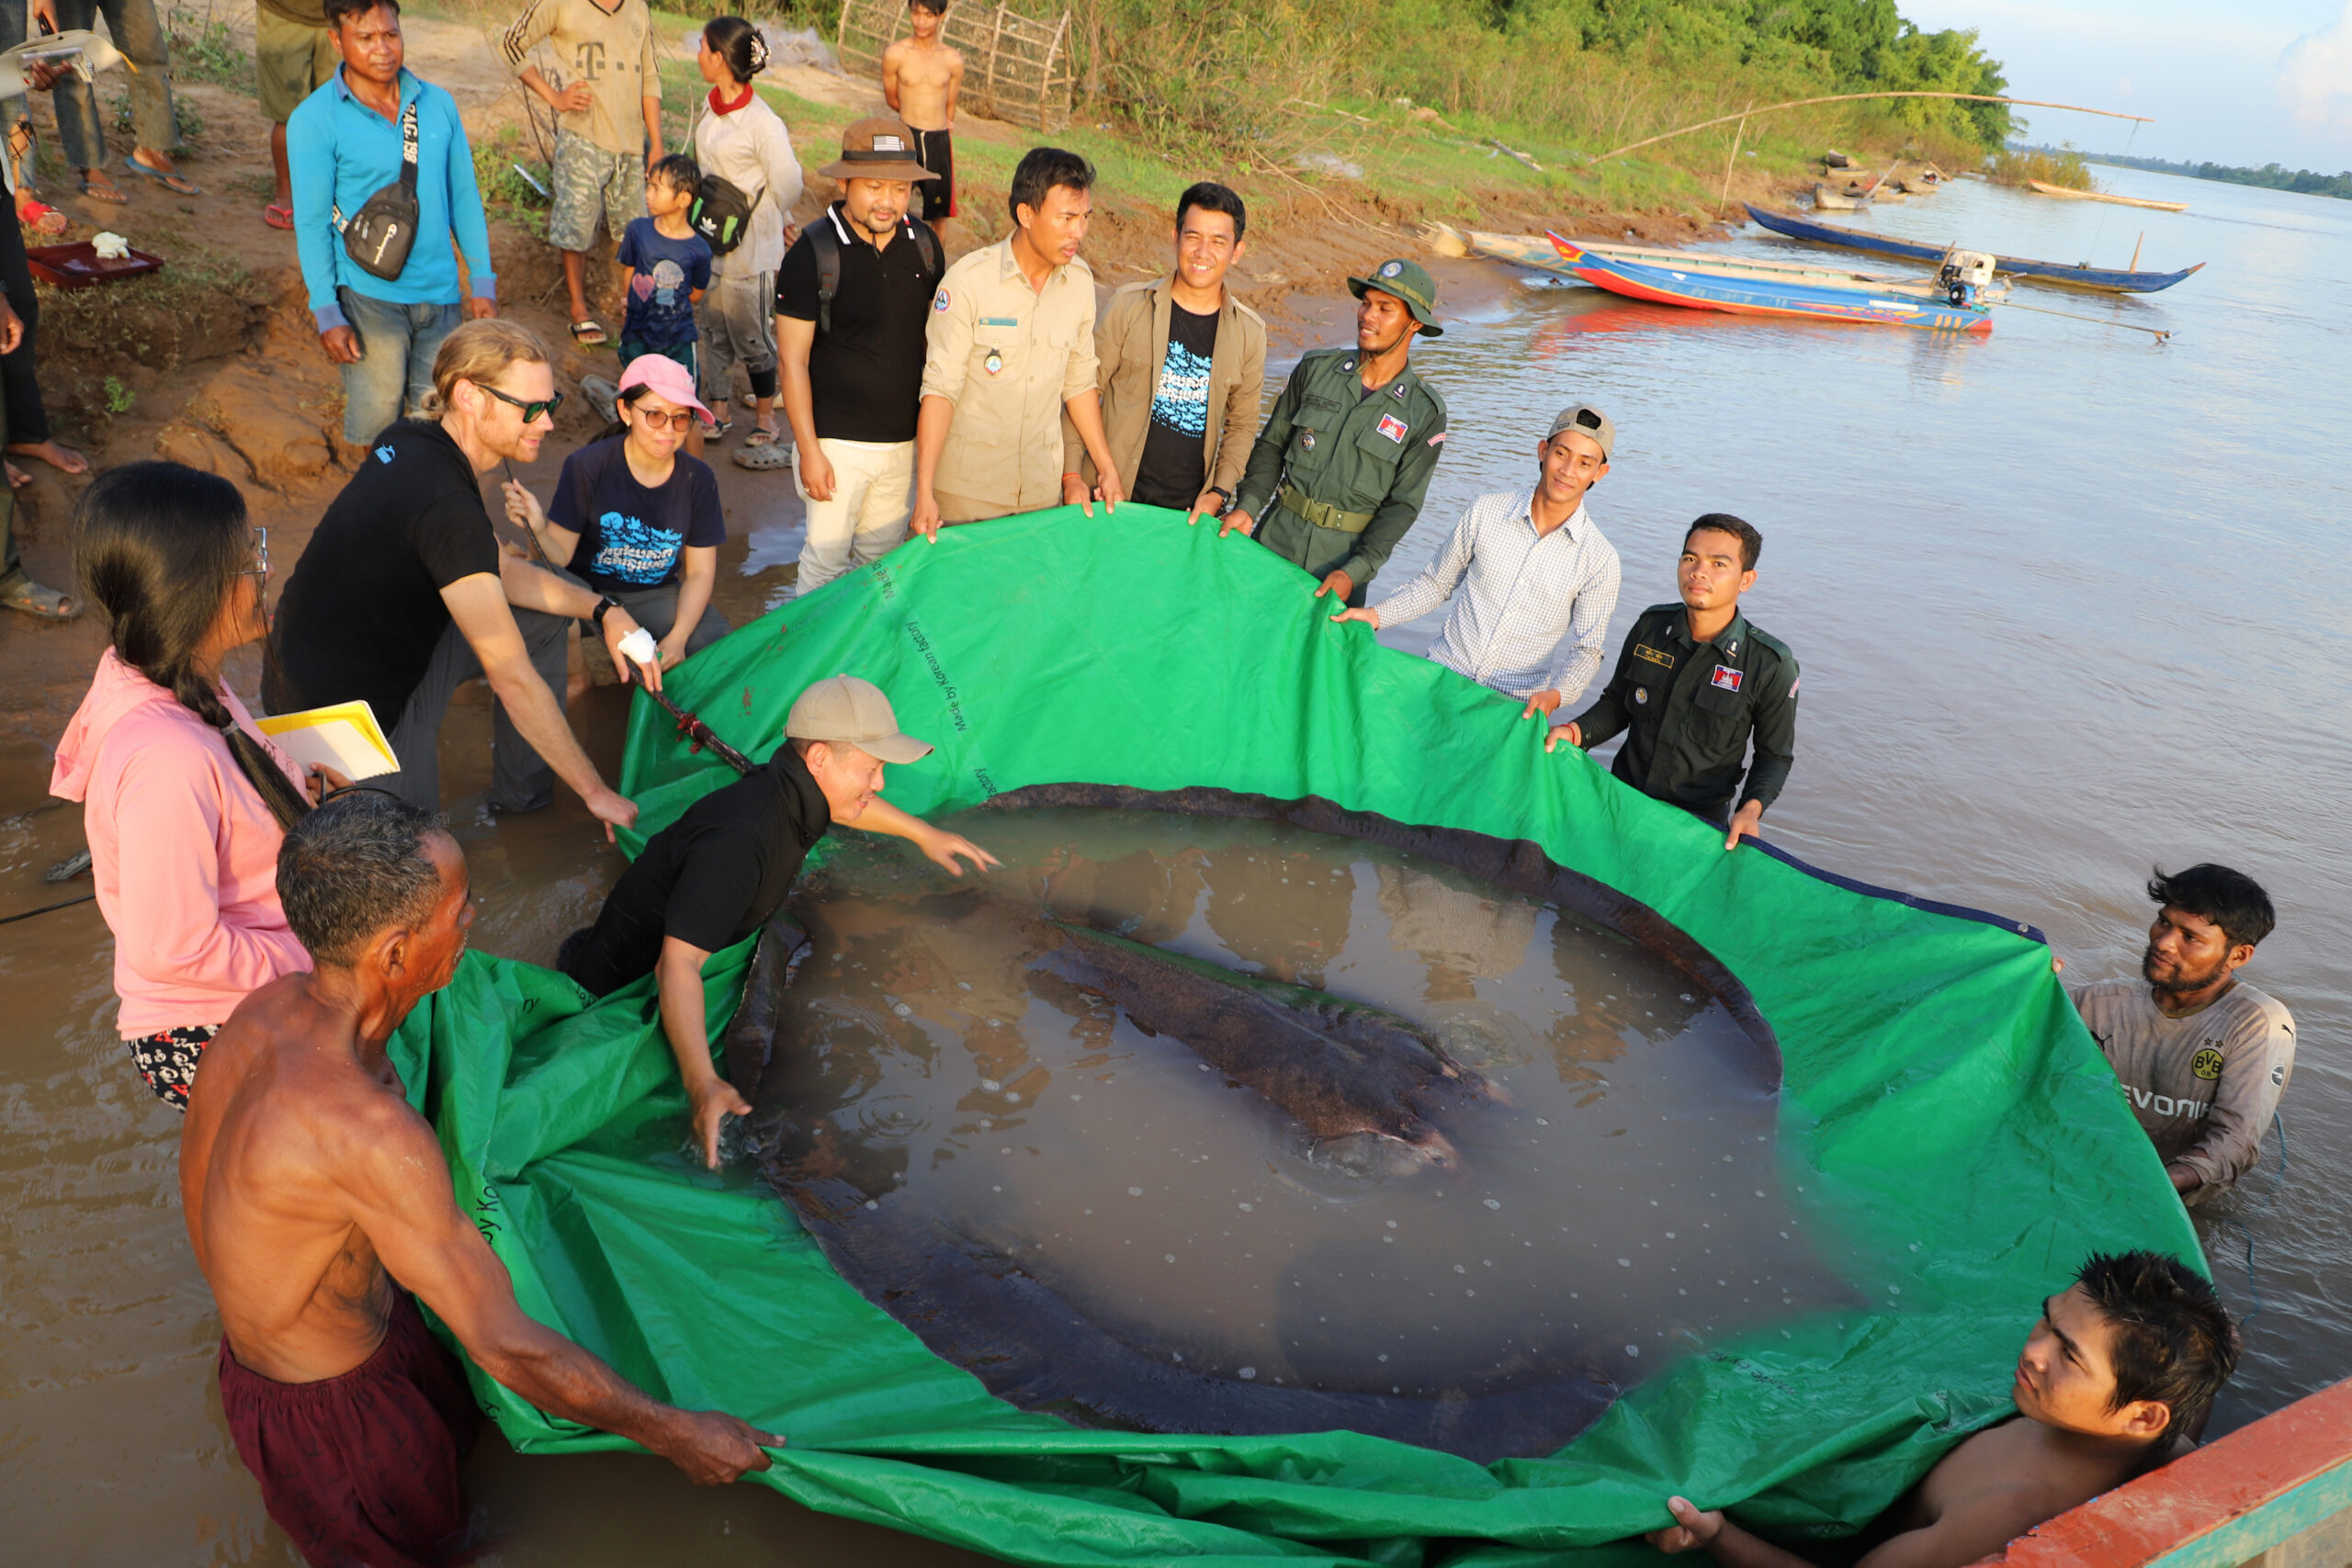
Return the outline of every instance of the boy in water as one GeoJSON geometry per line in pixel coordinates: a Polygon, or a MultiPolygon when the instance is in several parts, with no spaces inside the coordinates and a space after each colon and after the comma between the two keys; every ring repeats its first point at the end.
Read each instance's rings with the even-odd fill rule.
{"type": "MultiPolygon", "coordinates": [[[[1854,1542],[1838,1544],[1841,1561],[1860,1547],[1856,1568],[1959,1568],[2001,1550],[2009,1540],[2158,1465],[2190,1445],[2236,1361],[2236,1331],[2209,1282],[2172,1258],[2144,1251],[2092,1255],[2069,1290],[2047,1299],[2018,1361],[2011,1392],[2018,1416],[1978,1432],[1952,1450],[1854,1542]]],[[[1666,1505],[1677,1522],[1645,1538],[1668,1555],[1702,1548],[1726,1568],[1809,1568],[1806,1561],[1677,1495],[1666,1505]]]]}
{"type": "Polygon", "coordinates": [[[911,37],[893,42],[885,51],[881,63],[882,84],[888,106],[918,135],[918,160],[932,175],[915,186],[921,202],[919,215],[936,231],[943,220],[955,215],[954,173],[951,136],[964,68],[962,54],[940,41],[948,0],[910,0],[911,37]]]}
{"type": "Polygon", "coordinates": [[[701,175],[694,158],[677,153],[658,160],[645,175],[645,204],[650,215],[628,221],[615,257],[624,275],[627,302],[618,351],[621,367],[648,352],[664,355],[693,371],[698,371],[695,309],[709,282],[713,253],[686,218],[701,175]]]}

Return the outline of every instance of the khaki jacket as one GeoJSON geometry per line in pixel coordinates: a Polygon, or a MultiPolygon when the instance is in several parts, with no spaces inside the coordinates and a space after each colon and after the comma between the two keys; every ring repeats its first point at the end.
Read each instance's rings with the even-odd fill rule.
{"type": "Polygon", "coordinates": [[[1094,287],[1091,273],[1080,258],[1054,270],[1042,290],[1033,290],[1012,255],[1010,239],[969,253],[948,267],[934,299],[927,328],[927,358],[920,392],[955,403],[955,416],[935,471],[934,489],[946,521],[972,521],[1061,504],[1062,446],[1059,423],[1064,401],[1096,387],[1094,287]]]}
{"type": "MultiPolygon", "coordinates": [[[[1132,491],[1145,446],[1170,333],[1172,279],[1165,276],[1117,288],[1103,310],[1093,337],[1102,412],[1111,457],[1125,487],[1132,491]]],[[[1207,484],[1231,495],[1238,486],[1260,416],[1268,334],[1262,318],[1238,299],[1229,284],[1224,291],[1209,387],[1204,468],[1207,484]]],[[[1097,472],[1065,412],[1063,472],[1077,472],[1091,486],[1097,472]]]]}

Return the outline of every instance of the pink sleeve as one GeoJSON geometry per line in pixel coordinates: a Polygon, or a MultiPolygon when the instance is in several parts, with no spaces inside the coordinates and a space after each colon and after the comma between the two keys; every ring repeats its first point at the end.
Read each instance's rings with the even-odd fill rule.
{"type": "Polygon", "coordinates": [[[238,925],[224,919],[220,901],[222,779],[210,768],[191,772],[186,751],[159,748],[132,755],[117,779],[112,807],[123,892],[115,931],[119,956],[136,975],[158,987],[188,986],[234,992],[249,991],[280,976],[310,967],[310,958],[282,919],[271,926],[238,925]]]}

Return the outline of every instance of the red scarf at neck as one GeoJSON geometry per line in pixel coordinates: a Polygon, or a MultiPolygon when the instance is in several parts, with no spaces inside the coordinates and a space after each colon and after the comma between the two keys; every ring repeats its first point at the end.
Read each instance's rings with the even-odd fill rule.
{"type": "Polygon", "coordinates": [[[722,98],[720,92],[716,86],[709,93],[709,104],[713,113],[723,116],[737,111],[744,107],[751,101],[753,95],[753,88],[746,83],[741,89],[741,96],[731,100],[722,98]]]}

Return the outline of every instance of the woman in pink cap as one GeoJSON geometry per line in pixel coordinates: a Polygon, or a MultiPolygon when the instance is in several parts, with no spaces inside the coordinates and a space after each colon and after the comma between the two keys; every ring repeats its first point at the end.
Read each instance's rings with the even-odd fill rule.
{"type": "Polygon", "coordinates": [[[504,485],[508,518],[537,536],[550,563],[618,603],[658,639],[661,667],[665,671],[732,629],[710,605],[725,526],[714,475],[707,463],[681,450],[695,417],[709,418],[686,368],[664,355],[647,354],[630,361],[619,381],[615,421],[597,439],[566,458],[550,506],[546,508],[517,480],[504,485]]]}

